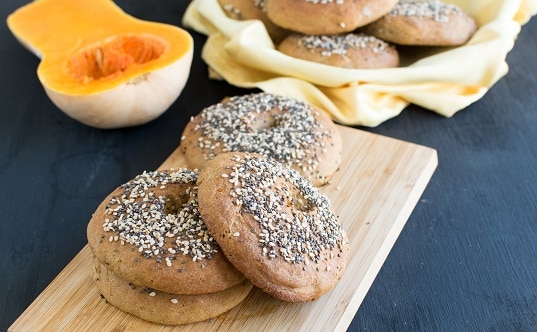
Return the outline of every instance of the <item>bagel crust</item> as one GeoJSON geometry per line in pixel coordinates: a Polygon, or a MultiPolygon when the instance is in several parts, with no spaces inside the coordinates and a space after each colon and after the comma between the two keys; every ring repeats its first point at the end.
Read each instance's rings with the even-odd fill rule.
{"type": "Polygon", "coordinates": [[[229,152],[248,152],[260,154],[268,158],[272,158],[299,171],[316,185],[326,184],[337,170],[341,162],[342,141],[336,126],[325,112],[305,103],[292,98],[265,93],[259,93],[233,97],[204,109],[186,125],[182,135],[180,147],[185,156],[189,167],[193,169],[203,169],[207,162],[220,153],[229,152]]]}
{"type": "Polygon", "coordinates": [[[220,291],[239,284],[246,278],[230,264],[208,231],[199,213],[196,184],[198,173],[187,169],[145,172],[116,189],[102,202],[93,215],[87,227],[87,234],[89,246],[95,257],[115,274],[131,283],[167,293],[180,294],[202,294],[220,291]]]}
{"type": "Polygon", "coordinates": [[[253,284],[269,294],[281,300],[295,302],[302,302],[315,300],[335,286],[341,277],[348,261],[349,245],[346,233],[335,214],[331,211],[329,200],[309,181],[294,170],[271,159],[266,159],[259,155],[243,153],[227,153],[216,156],[201,172],[198,180],[200,211],[210,232],[217,241],[230,262],[248,278],[253,284]]]}
{"type": "Polygon", "coordinates": [[[138,286],[116,275],[102,263],[94,258],[92,276],[102,295],[108,303],[119,309],[145,320],[164,325],[175,325],[188,324],[203,321],[217,316],[233,308],[246,298],[253,286],[247,279],[237,285],[218,292],[196,295],[190,295],[172,294],[158,291],[145,287],[138,286]]]}
{"type": "Polygon", "coordinates": [[[364,32],[375,36],[386,41],[402,45],[433,46],[457,46],[466,43],[476,31],[476,23],[471,17],[463,12],[458,6],[444,3],[438,0],[427,0],[423,1],[415,0],[400,0],[390,13],[363,28],[364,32]]]}
{"type": "Polygon", "coordinates": [[[266,0],[217,0],[227,16],[233,19],[240,20],[260,20],[264,25],[270,37],[275,43],[279,43],[285,36],[289,34],[289,31],[273,23],[266,14],[265,7],[266,0]]]}
{"type": "Polygon", "coordinates": [[[279,51],[289,56],[305,60],[329,65],[343,68],[364,69],[395,67],[399,66],[399,55],[395,48],[384,41],[375,37],[361,33],[348,33],[350,34],[332,35],[322,35],[318,36],[295,34],[290,35],[281,42],[278,47],[279,51]]]}
{"type": "Polygon", "coordinates": [[[376,20],[389,12],[398,0],[362,0],[358,1],[354,0],[266,0],[265,8],[268,18],[277,25],[292,31],[310,35],[336,34],[350,32],[358,28],[376,20]]]}

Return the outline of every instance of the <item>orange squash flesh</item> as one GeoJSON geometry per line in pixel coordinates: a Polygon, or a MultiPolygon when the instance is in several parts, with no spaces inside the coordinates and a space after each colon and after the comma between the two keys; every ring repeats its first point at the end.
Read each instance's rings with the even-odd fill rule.
{"type": "Polygon", "coordinates": [[[91,80],[107,79],[116,75],[120,75],[128,68],[135,65],[141,65],[159,58],[166,50],[165,44],[160,41],[148,36],[123,36],[87,49],[81,51],[70,58],[68,62],[68,68],[73,77],[85,83],[91,80]]]}
{"type": "Polygon", "coordinates": [[[18,39],[42,59],[38,69],[38,75],[42,83],[52,90],[75,95],[83,95],[93,93],[111,88],[151,71],[161,68],[186,55],[192,48],[191,36],[185,31],[175,26],[140,20],[125,13],[110,0],[36,0],[16,11],[8,17],[8,26],[18,39]]]}

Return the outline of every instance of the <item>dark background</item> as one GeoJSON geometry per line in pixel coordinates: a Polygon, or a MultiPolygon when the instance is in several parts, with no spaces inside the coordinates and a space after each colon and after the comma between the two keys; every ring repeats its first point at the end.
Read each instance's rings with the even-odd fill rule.
{"type": "MultiPolygon", "coordinates": [[[[537,66],[537,20],[533,20],[523,27],[515,46],[508,56],[510,71],[480,100],[449,119],[415,106],[408,107],[400,116],[377,127],[360,129],[432,147],[438,151],[439,166],[348,329],[354,331],[535,331],[537,327],[537,66]]],[[[207,67],[199,58],[205,37],[192,31],[196,45],[191,75],[183,94],[163,116],[145,126],[115,130],[100,130],[85,126],[69,118],[55,107],[44,93],[35,73],[39,60],[16,42],[4,23],[0,28],[0,330],[6,330],[86,243],[85,228],[92,213],[103,198],[116,186],[143,171],[157,168],[178,145],[182,129],[191,115],[227,96],[247,92],[224,83],[207,79],[207,67]]],[[[163,1],[116,1],[127,12],[139,18],[180,25],[187,0],[163,1]]],[[[4,21],[7,15],[28,1],[0,1],[0,16],[4,21]]]]}

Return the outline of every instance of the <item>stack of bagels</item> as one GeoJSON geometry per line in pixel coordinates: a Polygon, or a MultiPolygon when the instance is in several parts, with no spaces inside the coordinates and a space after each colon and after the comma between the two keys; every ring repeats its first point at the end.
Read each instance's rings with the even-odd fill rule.
{"type": "Polygon", "coordinates": [[[328,199],[318,188],[330,181],[341,161],[342,140],[334,124],[322,111],[295,99],[263,93],[232,97],[204,109],[184,127],[180,149],[185,155],[186,164],[176,168],[142,173],[116,189],[102,201],[90,220],[87,230],[88,243],[94,258],[92,275],[104,299],[119,309],[151,322],[168,325],[190,324],[215,317],[233,308],[245,299],[254,286],[280,301],[303,302],[316,300],[335,286],[342,276],[349,258],[349,243],[346,233],[328,199]]]}
{"type": "Polygon", "coordinates": [[[466,43],[476,30],[476,25],[473,19],[462,11],[460,7],[437,0],[265,0],[218,0],[227,16],[240,20],[258,19],[263,22],[279,51],[292,57],[339,67],[361,69],[398,67],[400,62],[396,45],[426,46],[456,46],[466,43]]]}

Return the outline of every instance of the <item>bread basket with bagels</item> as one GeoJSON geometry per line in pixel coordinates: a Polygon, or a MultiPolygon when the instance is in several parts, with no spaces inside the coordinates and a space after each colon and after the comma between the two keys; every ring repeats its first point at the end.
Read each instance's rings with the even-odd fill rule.
{"type": "Polygon", "coordinates": [[[458,6],[475,21],[476,29],[468,41],[458,46],[399,46],[400,64],[396,67],[365,69],[342,68],[292,57],[279,52],[263,23],[256,19],[231,19],[217,0],[193,0],[183,17],[183,25],[208,36],[202,52],[202,57],[209,67],[212,77],[222,79],[237,87],[261,89],[266,92],[285,95],[303,100],[328,112],[336,122],[348,125],[376,126],[398,115],[411,103],[447,117],[451,116],[483,97],[492,86],[508,72],[506,56],[513,47],[521,27],[537,12],[537,0],[473,0],[469,1],[449,0],[444,2],[458,6]]]}

